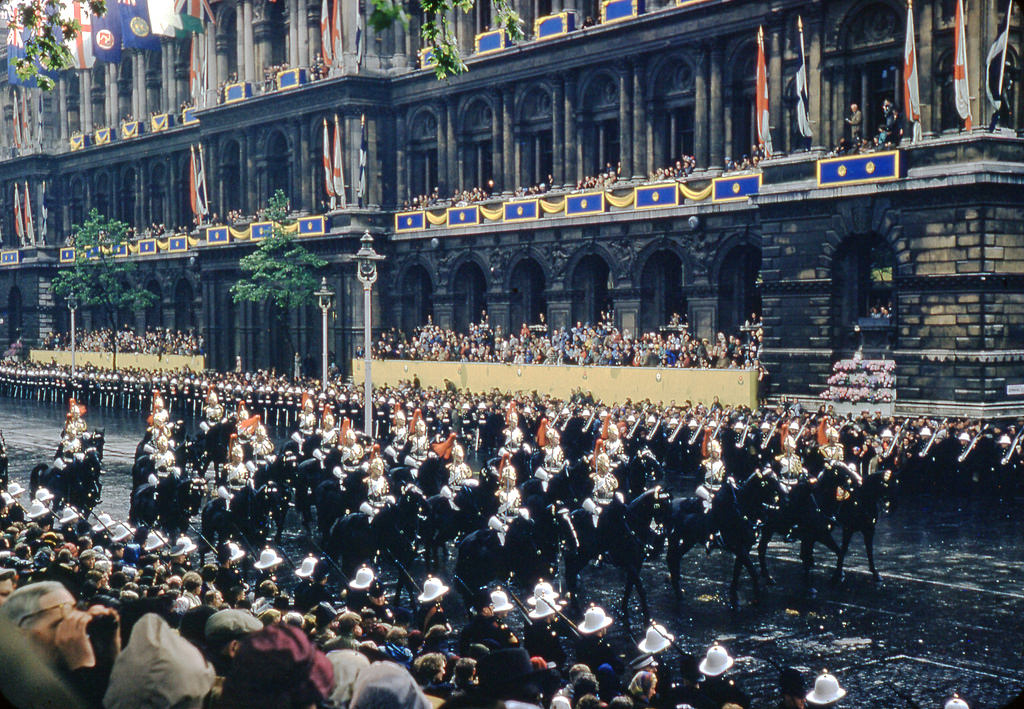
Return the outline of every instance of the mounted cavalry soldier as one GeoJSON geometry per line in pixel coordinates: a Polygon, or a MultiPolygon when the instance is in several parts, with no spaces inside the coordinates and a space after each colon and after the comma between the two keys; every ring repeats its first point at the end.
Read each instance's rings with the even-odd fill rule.
{"type": "Polygon", "coordinates": [[[448,477],[447,487],[453,492],[461,486],[466,485],[473,487],[477,486],[479,482],[474,476],[473,472],[469,465],[465,461],[465,452],[463,447],[459,443],[455,442],[452,447],[451,462],[447,465],[448,477]]]}
{"type": "Polygon", "coordinates": [[[722,447],[719,441],[711,440],[708,446],[708,457],[703,461],[702,466],[704,473],[704,482],[696,488],[696,494],[703,502],[705,512],[710,511],[712,500],[726,478],[726,471],[725,464],[722,458],[722,447]]]}
{"type": "Polygon", "coordinates": [[[341,459],[344,466],[352,468],[358,465],[362,462],[366,452],[363,446],[359,443],[356,432],[352,427],[349,418],[344,418],[342,425],[339,447],[341,454],[341,459]]]}
{"type": "Polygon", "coordinates": [[[783,452],[775,458],[779,466],[779,479],[787,489],[797,484],[805,471],[803,461],[797,449],[797,442],[794,436],[787,435],[783,438],[782,445],[783,452]]]}
{"type": "Polygon", "coordinates": [[[203,420],[200,424],[200,429],[204,434],[208,432],[210,428],[224,421],[226,412],[224,406],[220,403],[216,388],[211,384],[208,389],[203,410],[203,420]]]}
{"type": "Polygon", "coordinates": [[[154,390],[152,408],[151,413],[147,420],[149,427],[149,431],[154,439],[158,438],[160,435],[164,435],[168,438],[172,437],[168,428],[169,418],[169,413],[166,408],[161,394],[159,390],[154,390]]]}
{"type": "Polygon", "coordinates": [[[174,453],[171,449],[170,439],[162,432],[157,434],[154,440],[155,451],[152,455],[152,460],[157,476],[162,478],[168,475],[179,475],[180,471],[176,465],[176,461],[174,453]]]}
{"type": "Polygon", "coordinates": [[[508,453],[503,455],[499,467],[499,487],[496,493],[499,505],[497,516],[507,521],[516,515],[521,504],[520,493],[516,487],[517,477],[516,469],[510,462],[508,453]]]}
{"type": "Polygon", "coordinates": [[[237,435],[232,433],[229,445],[229,456],[226,479],[228,487],[234,490],[238,490],[251,483],[254,466],[244,460],[244,451],[237,435]]]}
{"type": "Polygon", "coordinates": [[[566,464],[565,456],[560,444],[560,434],[555,426],[550,425],[547,418],[542,418],[539,425],[536,440],[543,457],[542,463],[534,470],[534,477],[542,481],[545,488],[550,479],[564,468],[566,464]]]}
{"type": "Polygon", "coordinates": [[[293,434],[292,438],[301,446],[310,437],[316,433],[317,423],[317,417],[314,408],[313,400],[308,392],[303,392],[301,402],[301,410],[298,416],[298,430],[293,434]]]}
{"type": "Polygon", "coordinates": [[[74,398],[69,401],[69,407],[62,435],[62,443],[75,439],[80,439],[85,433],[87,429],[87,425],[83,417],[86,411],[85,407],[78,404],[74,398]]]}
{"type": "Polygon", "coordinates": [[[368,474],[365,480],[367,488],[367,500],[359,509],[372,518],[386,505],[395,503],[395,498],[389,494],[389,484],[385,474],[384,460],[380,457],[378,448],[375,444],[368,466],[368,474]]]}
{"type": "Polygon", "coordinates": [[[275,459],[274,453],[275,449],[274,443],[269,437],[266,427],[262,422],[258,414],[256,418],[255,430],[251,440],[253,455],[259,463],[273,463],[275,459]]]}
{"type": "Polygon", "coordinates": [[[392,436],[392,442],[384,449],[385,455],[394,463],[399,463],[398,457],[408,442],[409,434],[405,414],[400,403],[395,403],[391,399],[388,403],[393,403],[393,409],[391,426],[392,436]]]}
{"type": "Polygon", "coordinates": [[[320,449],[313,454],[322,461],[336,444],[339,442],[339,431],[335,423],[335,418],[331,406],[327,403],[323,408],[319,432],[321,439],[320,449]]]}
{"type": "Polygon", "coordinates": [[[427,430],[427,426],[420,409],[416,409],[413,415],[412,424],[413,433],[409,438],[409,451],[404,460],[404,464],[414,471],[414,475],[426,460],[430,450],[430,437],[427,430]]]}
{"type": "Polygon", "coordinates": [[[613,420],[611,414],[605,414],[603,428],[601,437],[605,440],[604,450],[610,461],[613,468],[627,461],[627,457],[625,447],[621,439],[621,431],[618,423],[613,420]]]}

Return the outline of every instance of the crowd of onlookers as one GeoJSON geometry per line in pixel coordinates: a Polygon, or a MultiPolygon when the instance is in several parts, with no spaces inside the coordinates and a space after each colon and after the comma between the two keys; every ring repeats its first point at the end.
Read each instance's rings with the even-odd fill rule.
{"type": "MultiPolygon", "coordinates": [[[[108,328],[88,331],[84,330],[76,330],[76,349],[80,351],[111,352],[116,347],[117,351],[123,353],[194,356],[203,354],[205,350],[205,343],[202,335],[191,331],[181,331],[162,328],[156,328],[140,333],[126,327],[116,331],[108,328]]],[[[41,341],[41,350],[69,350],[71,345],[70,332],[53,332],[46,335],[41,341]]]]}
{"type": "Polygon", "coordinates": [[[613,325],[613,314],[608,312],[596,323],[578,323],[567,328],[530,327],[524,324],[519,331],[506,333],[499,327],[492,327],[486,315],[480,322],[471,324],[463,334],[429,322],[408,335],[393,329],[382,334],[374,346],[374,356],[383,359],[486,362],[530,364],[711,368],[758,367],[762,335],[759,319],[753,317],[740,335],[719,333],[712,339],[695,337],[677,315],[660,331],[634,335],[613,325]]]}

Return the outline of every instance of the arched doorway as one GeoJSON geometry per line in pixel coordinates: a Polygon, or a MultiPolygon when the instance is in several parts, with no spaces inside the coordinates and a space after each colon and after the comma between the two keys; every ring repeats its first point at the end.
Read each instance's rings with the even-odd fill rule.
{"type": "Polygon", "coordinates": [[[16,285],[10,289],[8,296],[7,304],[8,338],[9,344],[15,342],[21,335],[23,317],[22,308],[22,298],[20,290],[16,285]]]}
{"type": "Polygon", "coordinates": [[[466,262],[456,271],[453,283],[453,293],[454,299],[453,316],[455,329],[460,332],[465,332],[470,324],[479,322],[486,309],[486,280],[482,269],[475,262],[466,262]]]}
{"type": "Polygon", "coordinates": [[[195,327],[194,290],[186,278],[180,278],[175,287],[174,298],[175,326],[177,329],[182,331],[189,330],[195,327]]]}
{"type": "Polygon", "coordinates": [[[584,256],[575,267],[572,277],[572,319],[577,322],[587,322],[596,323],[600,318],[602,313],[610,309],[611,302],[608,294],[610,270],[604,259],[595,254],[584,256]]]}
{"type": "Polygon", "coordinates": [[[686,321],[687,306],[686,299],[682,293],[683,277],[683,265],[679,256],[671,250],[661,250],[652,254],[648,259],[642,272],[640,285],[641,295],[641,331],[646,332],[655,332],[660,327],[668,324],[674,315],[678,314],[681,320],[686,321]]]}
{"type": "Polygon", "coordinates": [[[739,334],[739,327],[754,316],[760,317],[761,301],[758,279],[761,266],[761,254],[759,249],[751,245],[740,245],[729,250],[723,260],[718,279],[719,298],[718,331],[730,334],[739,334]]]}
{"type": "Polygon", "coordinates": [[[547,305],[544,293],[545,289],[545,279],[542,267],[534,259],[526,258],[517,263],[513,269],[510,280],[510,328],[513,333],[517,333],[523,324],[530,325],[539,324],[542,315],[546,315],[547,305]]]}
{"type": "Polygon", "coordinates": [[[154,280],[150,280],[146,285],[146,289],[156,297],[153,301],[145,310],[145,330],[153,330],[163,326],[163,298],[162,289],[159,283],[154,280]]]}
{"type": "Polygon", "coordinates": [[[266,182],[267,192],[264,196],[267,201],[278,190],[283,191],[287,197],[291,198],[290,181],[291,167],[288,143],[284,135],[276,131],[268,137],[266,151],[266,182]]]}
{"type": "Polygon", "coordinates": [[[832,270],[833,303],[832,314],[834,346],[838,349],[850,350],[860,345],[860,337],[854,328],[865,320],[870,320],[870,325],[891,326],[896,323],[894,278],[896,261],[893,248],[879,235],[856,235],[845,240],[836,252],[832,270]]]}
{"type": "Polygon", "coordinates": [[[433,287],[428,272],[421,266],[414,266],[407,271],[402,281],[401,288],[401,328],[406,334],[410,333],[433,317],[433,287]]]}

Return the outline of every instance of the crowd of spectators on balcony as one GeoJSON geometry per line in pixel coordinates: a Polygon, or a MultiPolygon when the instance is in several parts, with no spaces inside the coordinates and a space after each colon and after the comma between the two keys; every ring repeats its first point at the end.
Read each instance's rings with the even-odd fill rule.
{"type": "Polygon", "coordinates": [[[614,314],[608,311],[595,323],[578,323],[567,328],[550,329],[544,325],[522,326],[518,332],[504,333],[500,327],[492,327],[485,313],[480,322],[471,324],[466,332],[460,333],[439,326],[430,321],[409,335],[393,329],[383,333],[374,346],[373,356],[382,359],[485,362],[516,364],[530,364],[715,368],[758,367],[762,335],[759,318],[754,317],[745,325],[742,333],[727,335],[721,332],[713,339],[697,337],[690,332],[685,322],[677,314],[659,331],[635,335],[614,325],[614,314]]]}
{"type": "MultiPolygon", "coordinates": [[[[114,350],[115,344],[118,352],[138,354],[196,356],[204,354],[205,344],[203,336],[191,330],[183,331],[160,328],[149,329],[142,333],[136,332],[130,328],[125,327],[117,331],[107,328],[92,330],[76,330],[76,350],[92,352],[109,352],[114,350]]],[[[70,350],[71,340],[69,332],[54,332],[47,335],[42,339],[41,348],[45,350],[70,350]]]]}

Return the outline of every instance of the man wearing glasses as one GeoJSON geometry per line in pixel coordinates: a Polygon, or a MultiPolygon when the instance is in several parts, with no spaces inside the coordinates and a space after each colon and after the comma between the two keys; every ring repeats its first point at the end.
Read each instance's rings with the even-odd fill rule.
{"type": "Polygon", "coordinates": [[[71,593],[60,582],[42,581],[19,588],[12,593],[0,608],[0,613],[32,639],[51,664],[85,700],[101,699],[106,687],[105,675],[109,675],[110,665],[119,650],[118,616],[115,610],[96,605],[85,611],[79,610],[71,593]],[[112,646],[99,651],[105,667],[98,667],[97,653],[88,631],[90,624],[103,618],[92,626],[97,641],[109,642],[112,646]],[[99,625],[109,626],[100,631],[99,625]]]}

